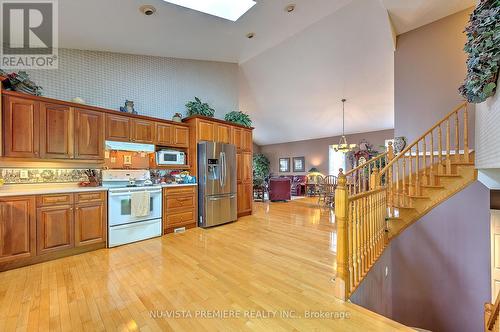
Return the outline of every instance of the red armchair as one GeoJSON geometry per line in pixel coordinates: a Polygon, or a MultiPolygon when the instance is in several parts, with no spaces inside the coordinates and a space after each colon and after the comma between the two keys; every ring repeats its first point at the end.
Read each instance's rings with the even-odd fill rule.
{"type": "Polygon", "coordinates": [[[291,180],[288,178],[271,178],[269,188],[269,197],[270,201],[284,201],[291,200],[291,180]]]}

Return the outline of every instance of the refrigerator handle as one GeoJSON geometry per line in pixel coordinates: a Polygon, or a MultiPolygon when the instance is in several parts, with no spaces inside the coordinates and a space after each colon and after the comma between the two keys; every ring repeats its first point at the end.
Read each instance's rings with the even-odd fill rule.
{"type": "Polygon", "coordinates": [[[220,166],[219,173],[220,171],[219,181],[220,187],[223,188],[223,176],[224,172],[223,170],[224,166],[223,157],[223,152],[220,152],[220,157],[219,155],[220,162],[220,166]]]}
{"type": "Polygon", "coordinates": [[[223,186],[225,186],[227,181],[227,163],[226,156],[225,152],[222,152],[223,154],[224,173],[223,186]]]}

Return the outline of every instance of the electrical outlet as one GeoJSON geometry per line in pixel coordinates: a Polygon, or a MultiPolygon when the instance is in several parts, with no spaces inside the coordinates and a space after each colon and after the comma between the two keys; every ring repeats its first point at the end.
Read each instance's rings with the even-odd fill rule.
{"type": "Polygon", "coordinates": [[[111,157],[110,159],[111,163],[116,163],[116,157],[111,157]]]}
{"type": "Polygon", "coordinates": [[[28,170],[21,170],[20,173],[20,178],[23,179],[27,179],[28,177],[28,170]]]}

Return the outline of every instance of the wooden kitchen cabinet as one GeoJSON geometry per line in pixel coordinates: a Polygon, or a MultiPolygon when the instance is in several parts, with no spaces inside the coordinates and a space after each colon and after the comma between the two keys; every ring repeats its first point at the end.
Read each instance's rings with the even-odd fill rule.
{"type": "Polygon", "coordinates": [[[241,150],[248,152],[252,152],[253,150],[253,135],[252,130],[247,129],[243,129],[242,131],[242,135],[241,150]]]}
{"type": "Polygon", "coordinates": [[[243,129],[238,127],[233,127],[231,131],[232,139],[231,143],[235,145],[238,151],[240,151],[242,148],[242,137],[243,129]]]}
{"type": "Polygon", "coordinates": [[[39,119],[40,103],[33,100],[9,96],[5,96],[3,102],[3,120],[4,154],[7,157],[32,158],[39,158],[39,144],[40,130],[39,119]]]}
{"type": "Polygon", "coordinates": [[[215,130],[216,134],[215,141],[218,142],[229,144],[231,143],[231,127],[228,125],[216,124],[215,126],[215,130]]]}
{"type": "Polygon", "coordinates": [[[173,125],[160,123],[156,123],[156,140],[155,144],[157,145],[164,146],[169,146],[172,144],[173,138],[173,132],[174,130],[173,125]]]}
{"type": "Polygon", "coordinates": [[[151,121],[144,120],[138,119],[130,119],[133,127],[131,141],[133,142],[150,144],[154,144],[155,138],[155,123],[151,121]]]}
{"type": "Polygon", "coordinates": [[[106,114],[106,132],[105,136],[106,140],[117,141],[122,141],[129,142],[131,139],[131,119],[125,116],[106,114]]]}
{"type": "Polygon", "coordinates": [[[167,187],[163,189],[163,234],[171,233],[177,228],[183,227],[188,228],[196,227],[197,221],[197,186],[183,186],[181,187],[167,187]]]}
{"type": "Polygon", "coordinates": [[[238,216],[246,215],[251,214],[252,210],[253,200],[253,183],[237,183],[237,204],[238,216]]]}
{"type": "Polygon", "coordinates": [[[189,128],[187,127],[178,126],[174,125],[173,136],[173,140],[172,145],[176,147],[187,148],[189,147],[189,128]]]}
{"type": "Polygon", "coordinates": [[[97,243],[106,242],[107,233],[106,220],[106,207],[104,202],[93,202],[89,203],[85,203],[77,204],[75,208],[75,246],[78,247],[97,243]]]}
{"type": "Polygon", "coordinates": [[[0,264],[7,264],[17,260],[30,258],[36,256],[36,223],[35,198],[31,196],[21,196],[19,197],[12,197],[0,198],[0,264]]]}
{"type": "Polygon", "coordinates": [[[68,106],[56,104],[44,103],[40,103],[40,157],[50,159],[70,159],[74,157],[74,147],[73,110],[68,106]]]}
{"type": "Polygon", "coordinates": [[[104,160],[104,133],[105,117],[103,113],[80,108],[76,108],[74,116],[75,120],[75,159],[96,160],[104,160]]]}
{"type": "Polygon", "coordinates": [[[69,249],[74,247],[74,209],[72,205],[57,205],[51,206],[41,207],[37,209],[37,254],[40,255],[69,249]]]}
{"type": "Polygon", "coordinates": [[[197,140],[200,141],[215,141],[215,123],[207,121],[201,120],[200,120],[198,124],[196,132],[197,132],[197,140]]]}

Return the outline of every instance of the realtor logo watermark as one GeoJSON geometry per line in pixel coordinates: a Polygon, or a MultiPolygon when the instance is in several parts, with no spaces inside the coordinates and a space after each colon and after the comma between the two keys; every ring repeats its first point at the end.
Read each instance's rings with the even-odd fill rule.
{"type": "Polygon", "coordinates": [[[1,34],[1,40],[0,67],[3,69],[12,69],[16,70],[25,69],[57,69],[58,65],[58,11],[57,0],[42,0],[38,1],[34,0],[30,1],[20,0],[0,0],[1,34]]]}

